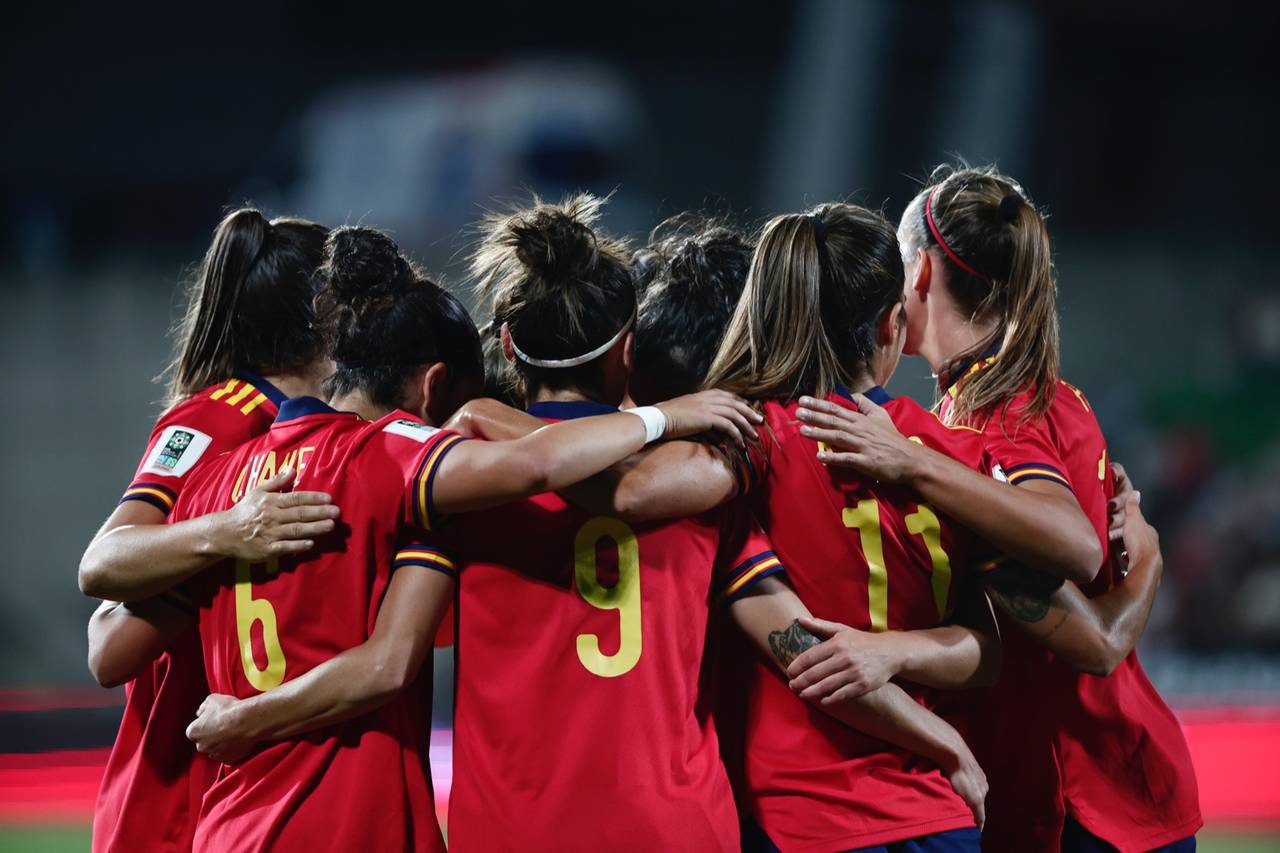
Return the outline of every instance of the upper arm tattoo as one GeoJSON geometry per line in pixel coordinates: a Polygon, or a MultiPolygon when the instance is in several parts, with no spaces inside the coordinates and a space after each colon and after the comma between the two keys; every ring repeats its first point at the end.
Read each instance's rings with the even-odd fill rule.
{"type": "Polygon", "coordinates": [[[1000,566],[986,580],[988,590],[994,602],[1010,615],[1021,622],[1034,624],[1044,619],[1049,612],[1052,595],[1063,584],[1061,580],[1019,565],[1000,566]]]}
{"type": "Polygon", "coordinates": [[[822,639],[800,626],[798,619],[793,621],[783,630],[777,630],[770,632],[768,639],[771,650],[776,660],[785,668],[797,657],[805,651],[819,644],[822,639]]]}

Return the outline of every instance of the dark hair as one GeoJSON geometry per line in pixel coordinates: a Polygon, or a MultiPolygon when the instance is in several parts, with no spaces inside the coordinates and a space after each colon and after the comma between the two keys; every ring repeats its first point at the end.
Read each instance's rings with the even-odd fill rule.
{"type": "Polygon", "coordinates": [[[240,368],[264,374],[294,371],[309,365],[320,354],[321,342],[313,327],[314,272],[321,263],[328,229],[313,222],[291,218],[266,219],[259,210],[244,207],[227,215],[216,228],[214,238],[192,282],[186,313],[177,331],[177,354],[169,369],[168,396],[171,405],[209,385],[225,380],[240,368]]]}
{"type": "MultiPolygon", "coordinates": [[[[1033,398],[1023,417],[1041,414],[1050,406],[1059,378],[1059,328],[1056,304],[1056,285],[1047,228],[1043,217],[1016,182],[989,167],[979,168],[939,166],[926,186],[909,204],[902,222],[903,251],[934,247],[947,271],[947,286],[959,309],[971,319],[996,318],[998,325],[992,338],[951,360],[951,365],[980,353],[996,340],[1001,343],[995,364],[963,383],[955,397],[949,416],[958,423],[986,413],[1024,389],[1033,389],[1033,398]]],[[[945,378],[949,364],[938,371],[945,378]]]]}
{"type": "Polygon", "coordinates": [[[826,397],[837,384],[849,384],[868,368],[874,349],[875,326],[884,311],[902,298],[903,263],[894,229],[882,214],[854,204],[832,203],[818,206],[807,213],[780,215],[766,223],[754,254],[745,288],[705,383],[709,387],[721,387],[750,398],[791,400],[803,394],[826,397]]]}
{"type": "Polygon", "coordinates": [[[651,235],[651,243],[633,256],[637,288],[641,292],[636,329],[635,387],[644,388],[646,401],[665,399],[693,392],[701,386],[744,289],[754,247],[750,241],[724,223],[683,214],[659,225],[651,235]]]}
{"type": "Polygon", "coordinates": [[[334,230],[326,245],[326,259],[318,274],[322,283],[316,298],[316,315],[337,370],[327,382],[327,394],[338,395],[361,389],[374,403],[389,407],[403,406],[406,380],[423,365],[445,362],[452,380],[484,377],[479,335],[463,304],[416,269],[388,236],[368,227],[344,227],[334,230]]]}
{"type": "MultiPolygon", "coordinates": [[[[592,230],[605,199],[580,193],[554,205],[534,197],[530,206],[500,215],[490,215],[481,223],[481,240],[471,260],[472,277],[479,293],[492,302],[495,324],[507,324],[514,346],[530,357],[547,360],[571,359],[589,352],[613,338],[631,318],[637,305],[628,252],[624,243],[592,230]]],[[[514,366],[527,394],[535,387],[599,391],[603,356],[573,367],[539,367],[517,358],[514,366]]]]}

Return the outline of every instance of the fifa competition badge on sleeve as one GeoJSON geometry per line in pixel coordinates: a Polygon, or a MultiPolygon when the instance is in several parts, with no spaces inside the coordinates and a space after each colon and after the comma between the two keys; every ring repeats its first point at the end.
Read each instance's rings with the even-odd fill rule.
{"type": "Polygon", "coordinates": [[[438,429],[416,421],[402,419],[391,422],[382,429],[386,432],[412,439],[420,443],[424,443],[433,435],[439,431],[438,429]]]}
{"type": "Polygon", "coordinates": [[[182,426],[170,426],[165,429],[158,439],[143,471],[162,476],[180,477],[192,468],[208,448],[212,441],[210,436],[194,428],[182,426]]]}

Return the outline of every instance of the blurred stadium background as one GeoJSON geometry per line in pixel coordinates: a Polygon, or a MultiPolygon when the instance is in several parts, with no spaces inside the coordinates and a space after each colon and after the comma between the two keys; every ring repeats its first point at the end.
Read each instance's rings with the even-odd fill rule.
{"type": "MultiPolygon", "coordinates": [[[[774,212],[847,195],[897,216],[930,166],[953,154],[1001,165],[1051,211],[1060,281],[1066,375],[1089,392],[1117,459],[1129,466],[1166,549],[1166,578],[1142,649],[1145,665],[1188,727],[1208,822],[1201,850],[1280,850],[1280,432],[1280,294],[1274,271],[1266,113],[1273,105],[1271,34],[1230,5],[809,0],[795,3],[419,4],[261,2],[190,8],[155,3],[9,6],[3,40],[5,124],[0,162],[0,345],[10,390],[0,440],[9,477],[0,527],[8,553],[0,628],[0,850],[83,849],[100,767],[118,722],[123,693],[98,689],[86,673],[84,627],[94,603],[78,595],[74,574],[81,550],[127,482],[162,395],[153,378],[168,356],[167,330],[183,303],[177,283],[199,257],[222,210],[243,201],[332,224],[362,222],[387,228],[428,267],[458,287],[469,225],[485,209],[530,189],[551,197],[575,188],[615,194],[606,227],[639,239],[662,218],[689,208],[732,213],[747,226],[774,212]]],[[[437,663],[437,767],[447,786],[451,669],[437,663]]],[[[909,359],[890,390],[931,400],[927,367],[909,359]]]]}

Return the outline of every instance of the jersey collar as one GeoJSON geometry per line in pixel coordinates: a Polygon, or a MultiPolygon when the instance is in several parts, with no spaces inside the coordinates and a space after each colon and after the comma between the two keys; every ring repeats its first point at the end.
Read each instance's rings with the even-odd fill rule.
{"type": "Polygon", "coordinates": [[[348,414],[354,417],[354,414],[339,412],[317,398],[308,396],[285,399],[280,405],[278,414],[275,420],[275,424],[281,424],[307,416],[316,415],[339,415],[348,414]]]}
{"type": "Polygon", "coordinates": [[[587,400],[575,400],[571,401],[553,400],[532,404],[527,409],[527,413],[543,419],[568,420],[618,412],[618,407],[587,400]]]}
{"type": "Polygon", "coordinates": [[[967,356],[959,360],[947,370],[946,375],[939,375],[939,383],[943,390],[954,397],[963,381],[993,364],[1000,350],[1000,345],[998,341],[979,354],[967,356]]]}
{"type": "MultiPolygon", "coordinates": [[[[863,392],[862,395],[878,405],[883,406],[893,399],[881,386],[877,385],[863,392]]],[[[836,384],[834,391],[840,396],[853,403],[852,394],[848,388],[841,384],[836,384]]]]}
{"type": "Polygon", "coordinates": [[[288,399],[287,395],[260,375],[255,372],[247,370],[236,370],[232,376],[254,386],[263,394],[279,409],[288,399]]]}

